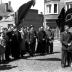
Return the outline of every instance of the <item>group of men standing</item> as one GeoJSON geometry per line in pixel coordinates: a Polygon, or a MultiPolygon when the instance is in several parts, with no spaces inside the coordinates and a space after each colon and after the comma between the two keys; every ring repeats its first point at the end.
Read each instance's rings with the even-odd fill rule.
{"type": "Polygon", "coordinates": [[[45,31],[43,27],[41,27],[40,29],[39,27],[38,38],[38,45],[37,49],[39,53],[44,54],[48,53],[47,54],[51,53],[52,55],[53,51],[53,44],[54,34],[50,28],[48,27],[47,31],[46,29],[45,31]]]}
{"type": "Polygon", "coordinates": [[[10,56],[14,57],[14,59],[18,59],[20,54],[20,48],[21,36],[19,31],[15,28],[14,30],[13,26],[11,29],[6,32],[5,38],[5,42],[6,46],[5,47],[5,58],[8,62],[10,60],[10,56]]]}
{"type": "MultiPolygon", "coordinates": [[[[48,54],[48,53],[53,53],[53,38],[54,38],[54,35],[53,32],[50,29],[47,29],[48,30],[47,32],[44,29],[43,27],[40,27],[38,31],[35,30],[34,26],[31,25],[31,26],[24,29],[24,36],[23,36],[24,39],[23,39],[24,41],[23,41],[23,44],[22,47],[25,47],[23,48],[24,50],[22,50],[22,54],[21,54],[23,56],[25,53],[29,53],[30,56],[34,56],[35,55],[35,53],[41,54],[42,55],[47,53],[48,54]],[[49,32],[48,31],[49,31],[49,32]],[[48,32],[48,33],[47,33],[48,32]]],[[[22,29],[23,32],[23,29],[22,29]]]]}
{"type": "Polygon", "coordinates": [[[19,30],[16,29],[18,28],[15,28],[11,27],[5,34],[5,38],[4,36],[5,42],[5,58],[7,61],[10,60],[10,56],[11,56],[15,59],[17,59],[21,57],[23,57],[24,54],[29,53],[30,56],[34,56],[36,52],[37,53],[42,55],[48,53],[46,54],[51,53],[53,53],[53,42],[52,42],[54,37],[52,32],[49,28],[48,31],[45,31],[43,27],[40,27],[38,33],[36,30],[35,32],[34,26],[30,25],[32,26],[24,28],[23,27],[19,30]]]}
{"type": "Polygon", "coordinates": [[[38,31],[37,32],[32,24],[30,27],[23,28],[22,26],[20,29],[19,29],[12,27],[9,28],[5,31],[3,31],[4,47],[5,49],[5,60],[7,61],[11,60],[10,57],[14,58],[15,59],[19,59],[19,58],[24,56],[24,55],[28,53],[30,56],[35,56],[33,55],[38,54],[42,55],[51,53],[52,55],[53,51],[53,41],[54,35],[51,29],[49,28],[46,30],[45,31],[43,27],[40,27],[38,31]]]}

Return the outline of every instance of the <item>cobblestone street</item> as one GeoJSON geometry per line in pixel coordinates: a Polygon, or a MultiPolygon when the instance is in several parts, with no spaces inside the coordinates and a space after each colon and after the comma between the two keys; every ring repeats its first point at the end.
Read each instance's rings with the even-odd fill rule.
{"type": "MultiPolygon", "coordinates": [[[[0,67],[0,72],[72,72],[72,68],[68,67],[67,67],[63,69],[61,66],[61,50],[60,53],[58,49],[56,50],[55,50],[54,54],[50,54],[43,56],[37,56],[37,55],[34,57],[29,57],[25,59],[25,58],[10,62],[11,63],[5,64],[1,64],[0,67]]],[[[57,48],[61,48],[60,47],[58,44],[59,47],[57,48]]],[[[56,49],[55,47],[54,49],[56,49]]]]}

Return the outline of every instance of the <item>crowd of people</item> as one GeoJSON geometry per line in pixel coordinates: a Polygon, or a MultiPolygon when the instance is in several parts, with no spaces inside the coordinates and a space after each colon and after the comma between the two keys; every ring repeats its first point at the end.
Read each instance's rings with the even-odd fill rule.
{"type": "Polygon", "coordinates": [[[43,27],[40,27],[38,31],[35,30],[34,26],[31,25],[30,27],[26,27],[26,28],[21,27],[20,29],[15,28],[12,26],[11,26],[7,29],[3,29],[1,33],[1,35],[0,42],[1,40],[0,47],[0,62],[3,61],[10,61],[12,57],[14,59],[19,59],[20,57],[24,57],[25,54],[29,54],[29,56],[33,56],[37,54],[42,55],[51,53],[52,55],[53,51],[53,43],[54,35],[51,29],[50,28],[49,26],[45,31],[43,27]]]}
{"type": "MultiPolygon", "coordinates": [[[[0,34],[1,35],[0,38],[0,63],[5,61],[9,61],[13,59],[15,60],[17,59],[24,58],[25,56],[25,54],[27,54],[31,57],[36,56],[34,55],[39,55],[52,54],[53,52],[53,46],[54,34],[53,30],[49,27],[46,27],[48,28],[44,30],[43,26],[42,28],[41,26],[37,32],[34,27],[34,26],[31,25],[30,27],[26,27],[24,28],[22,27],[18,29],[12,26],[11,26],[7,29],[8,28],[3,29],[1,33],[0,34]]],[[[61,63],[62,67],[71,66],[72,58],[72,33],[68,30],[70,29],[69,26],[65,25],[64,27],[65,31],[61,33],[61,37],[60,41],[61,39],[62,49],[62,54],[61,58],[62,56],[61,63]]]]}

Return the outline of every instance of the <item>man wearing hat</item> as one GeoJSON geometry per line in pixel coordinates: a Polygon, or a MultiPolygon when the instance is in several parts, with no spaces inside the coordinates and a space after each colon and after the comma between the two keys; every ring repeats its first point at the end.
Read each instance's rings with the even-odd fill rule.
{"type": "Polygon", "coordinates": [[[53,41],[54,35],[51,29],[50,28],[49,26],[46,31],[47,39],[47,45],[46,52],[52,54],[53,52],[53,41]]]}
{"type": "Polygon", "coordinates": [[[12,37],[13,31],[13,27],[10,27],[8,30],[8,32],[6,32],[5,41],[6,39],[6,47],[5,54],[5,58],[8,62],[10,60],[9,56],[10,56],[12,49],[13,45],[12,44],[12,37]]]}
{"type": "Polygon", "coordinates": [[[69,26],[67,25],[65,25],[64,28],[65,31],[62,33],[61,37],[62,49],[62,59],[61,63],[62,67],[69,66],[71,65],[71,57],[72,45],[72,35],[69,31],[69,26]],[[67,64],[66,65],[66,63],[67,63],[67,64]]]}
{"type": "Polygon", "coordinates": [[[43,27],[41,27],[39,28],[38,37],[38,42],[37,53],[41,53],[39,54],[44,55],[46,50],[46,34],[43,27]]]}

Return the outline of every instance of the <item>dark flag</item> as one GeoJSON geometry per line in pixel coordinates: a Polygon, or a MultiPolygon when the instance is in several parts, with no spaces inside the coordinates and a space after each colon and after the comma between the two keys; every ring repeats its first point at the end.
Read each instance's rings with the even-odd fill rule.
{"type": "Polygon", "coordinates": [[[20,7],[16,13],[16,18],[15,19],[16,21],[15,22],[17,27],[21,22],[22,20],[26,15],[28,11],[31,7],[33,5],[34,7],[35,3],[35,0],[32,0],[26,3],[21,6],[20,7]]]}
{"type": "Polygon", "coordinates": [[[61,32],[64,31],[65,19],[65,11],[64,7],[63,7],[59,15],[57,20],[56,21],[59,28],[61,32]]]}
{"type": "Polygon", "coordinates": [[[69,25],[67,26],[72,27],[72,8],[68,9],[66,12],[66,16],[65,21],[66,25],[69,25]]]}

